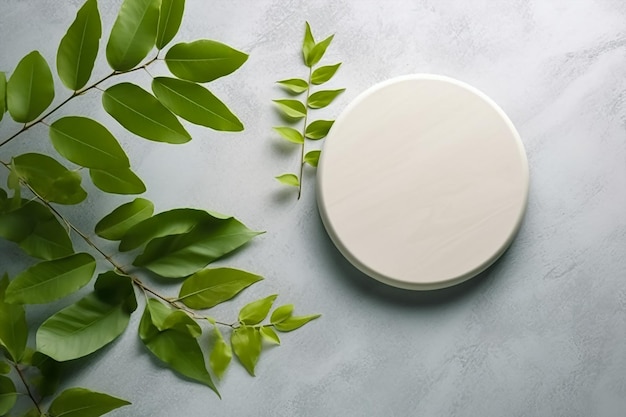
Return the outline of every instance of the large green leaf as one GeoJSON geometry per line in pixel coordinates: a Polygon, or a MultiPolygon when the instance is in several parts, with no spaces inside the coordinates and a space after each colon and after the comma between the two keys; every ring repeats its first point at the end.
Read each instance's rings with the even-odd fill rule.
{"type": "Polygon", "coordinates": [[[272,128],[282,136],[285,139],[290,142],[297,144],[304,144],[304,138],[300,132],[290,127],[282,126],[272,128]]]}
{"type": "Polygon", "coordinates": [[[7,109],[6,104],[6,76],[4,72],[0,71],[0,121],[1,121],[7,109]]]}
{"type": "Polygon", "coordinates": [[[0,281],[0,345],[5,348],[14,362],[20,362],[25,350],[28,334],[28,328],[25,316],[24,308],[20,305],[9,304],[5,303],[5,291],[9,284],[8,276],[5,274],[0,281]]]}
{"type": "Polygon", "coordinates": [[[130,402],[101,393],[95,392],[82,388],[71,388],[64,391],[52,401],[47,413],[51,417],[99,417],[121,407],[131,404],[130,402]]]}
{"type": "Polygon", "coordinates": [[[165,61],[169,69],[176,77],[187,80],[197,82],[209,82],[233,72],[239,68],[247,60],[248,55],[242,52],[236,50],[224,44],[210,40],[198,40],[190,43],[180,43],[175,45],[170,48],[165,57],[165,61]]]}
{"type": "Polygon", "coordinates": [[[319,163],[319,160],[321,152],[320,150],[314,150],[307,152],[304,158],[304,162],[314,167],[317,167],[319,163]]]}
{"type": "Polygon", "coordinates": [[[176,116],[153,96],[135,84],[129,83],[121,83],[108,88],[102,95],[103,106],[107,112],[129,131],[141,137],[159,142],[178,144],[188,142],[191,138],[190,134],[183,127],[176,116]]]}
{"type": "Polygon", "coordinates": [[[317,315],[299,316],[291,316],[281,321],[274,324],[275,329],[282,332],[289,332],[297,329],[303,326],[309,322],[316,319],[322,315],[316,314],[317,315]]]}
{"type": "Polygon", "coordinates": [[[245,271],[228,268],[216,268],[214,269],[205,269],[198,272],[186,279],[181,288],[178,300],[183,302],[187,306],[194,309],[207,309],[228,300],[232,298],[249,286],[263,279],[262,277],[245,271]]]}
{"type": "Polygon", "coordinates": [[[309,86],[306,80],[300,79],[287,79],[276,82],[284,88],[291,93],[295,95],[300,94],[307,90],[309,86]]]}
{"type": "Polygon", "coordinates": [[[246,305],[240,310],[238,320],[245,325],[253,325],[258,324],[266,318],[278,294],[275,294],[250,303],[246,305]]]}
{"type": "Polygon", "coordinates": [[[312,50],[309,56],[309,61],[308,66],[312,67],[318,63],[326,52],[326,50],[332,41],[335,35],[331,35],[331,36],[316,44],[312,50]]]}
{"type": "Polygon", "coordinates": [[[273,100],[276,104],[281,112],[286,116],[291,119],[301,119],[305,117],[307,113],[307,109],[303,103],[297,100],[287,99],[279,99],[277,100],[273,100]]]}
{"type": "Polygon", "coordinates": [[[85,86],[91,75],[98,50],[102,30],[101,25],[100,17],[97,5],[97,0],[87,0],[77,13],[76,17],[61,41],[58,49],[56,62],[59,76],[64,84],[71,90],[78,90],[85,86]]]}
{"type": "Polygon", "coordinates": [[[0,416],[3,416],[10,411],[13,407],[17,399],[17,394],[15,386],[11,379],[5,376],[0,376],[0,416]]]}
{"type": "Polygon", "coordinates": [[[306,137],[313,140],[318,140],[324,138],[328,133],[330,129],[335,122],[331,120],[317,120],[308,125],[305,132],[306,137]]]}
{"type": "Polygon", "coordinates": [[[300,187],[300,182],[298,176],[295,174],[289,173],[285,173],[275,177],[280,183],[281,183],[285,185],[296,187],[300,187]]]}
{"type": "Polygon", "coordinates": [[[0,361],[0,374],[6,374],[10,373],[11,369],[12,369],[10,365],[4,361],[0,361]]]}
{"type": "Polygon", "coordinates": [[[312,84],[319,85],[324,83],[330,80],[335,74],[341,65],[341,63],[317,68],[312,74],[311,79],[312,84]]]}
{"type": "Polygon", "coordinates": [[[110,193],[127,195],[132,194],[140,194],[146,191],[145,185],[139,177],[132,171],[128,168],[113,168],[105,170],[90,169],[90,176],[94,185],[103,191],[110,193]]]}
{"type": "Polygon", "coordinates": [[[95,294],[100,300],[112,305],[123,305],[126,310],[130,313],[136,311],[137,305],[132,278],[125,275],[121,275],[114,271],[107,271],[99,275],[94,286],[94,290],[95,294]]]}
{"type": "Polygon", "coordinates": [[[232,359],[232,349],[225,341],[221,333],[217,327],[214,327],[214,332],[215,341],[209,359],[209,363],[212,370],[217,378],[221,379],[232,359]]]}
{"type": "Polygon", "coordinates": [[[44,354],[40,352],[34,352],[31,359],[31,365],[39,369],[40,375],[31,378],[30,381],[36,388],[39,393],[43,398],[54,394],[59,384],[61,376],[61,370],[58,362],[44,354]]]}
{"type": "Polygon", "coordinates": [[[144,220],[152,216],[154,209],[153,203],[148,200],[141,198],[137,198],[131,202],[123,204],[115,209],[103,218],[96,224],[95,229],[96,234],[101,237],[110,240],[120,240],[131,227],[144,220]]]}
{"type": "Polygon", "coordinates": [[[28,153],[14,157],[12,163],[13,167],[19,178],[25,181],[36,191],[39,196],[48,201],[63,204],[76,204],[81,202],[86,198],[87,194],[81,186],[81,177],[79,173],[70,171],[54,159],[46,155],[34,153],[28,153]]]}
{"type": "Polygon", "coordinates": [[[239,131],[243,130],[243,125],[227,106],[208,90],[202,86],[192,82],[165,77],[156,77],[152,83],[152,89],[158,100],[173,112],[184,119],[192,123],[208,127],[220,131],[239,131]]]}
{"type": "Polygon", "coordinates": [[[344,89],[330,90],[325,90],[314,93],[310,96],[307,103],[309,107],[315,109],[322,108],[327,106],[340,94],[345,91],[345,87],[344,89]]]}
{"type": "Polygon", "coordinates": [[[22,272],[13,279],[6,291],[6,302],[18,304],[39,304],[48,303],[73,293],[87,284],[91,279],[95,270],[96,262],[92,256],[86,253],[78,253],[67,257],[39,263],[22,272]]]}
{"type": "Polygon", "coordinates": [[[159,19],[156,40],[156,48],[161,49],[171,41],[178,31],[182,20],[185,4],[185,0],[161,0],[159,19]]]}
{"type": "Polygon", "coordinates": [[[121,168],[126,168],[130,166],[128,158],[116,139],[104,126],[94,120],[85,117],[69,116],[56,121],[50,126],[49,133],[53,145],[58,152],[67,159],[81,166],[98,169],[121,168]]]}
{"type": "Polygon", "coordinates": [[[124,0],[111,32],[106,48],[106,55],[108,63],[115,71],[128,71],[141,62],[155,45],[159,16],[160,0],[124,0]]]}
{"type": "Polygon", "coordinates": [[[288,304],[279,307],[275,309],[271,316],[270,320],[272,324],[280,323],[284,321],[288,318],[291,317],[294,309],[294,304],[288,304]]]}
{"type": "Polygon", "coordinates": [[[16,122],[23,123],[27,123],[36,119],[51,103],[54,97],[54,84],[51,71],[47,63],[38,51],[33,51],[24,57],[18,64],[11,76],[7,84],[7,105],[10,115],[16,122]]]}
{"type": "Polygon", "coordinates": [[[271,326],[262,326],[264,327],[260,327],[260,332],[264,340],[265,340],[273,344],[280,345],[281,343],[280,339],[279,337],[271,326]]]}
{"type": "Polygon", "coordinates": [[[202,330],[198,323],[185,312],[181,310],[174,309],[169,307],[155,299],[148,299],[147,307],[149,310],[151,317],[152,323],[159,331],[172,330],[180,332],[197,338],[202,334],[202,330]]]}
{"type": "Polygon", "coordinates": [[[262,340],[259,328],[247,326],[241,326],[232,331],[231,338],[231,343],[233,351],[246,370],[253,376],[255,375],[254,371],[262,350],[262,340]]]}
{"type": "Polygon", "coordinates": [[[313,66],[310,64],[311,58],[311,53],[315,45],[315,41],[309,23],[305,21],[305,33],[302,48],[303,60],[305,64],[310,67],[313,66]]]}

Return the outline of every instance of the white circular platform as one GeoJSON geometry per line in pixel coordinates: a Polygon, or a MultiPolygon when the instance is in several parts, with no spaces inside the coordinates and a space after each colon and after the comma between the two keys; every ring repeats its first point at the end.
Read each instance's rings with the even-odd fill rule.
{"type": "Polygon", "coordinates": [[[465,281],[486,269],[507,249],[519,228],[527,203],[529,178],[526,154],[516,129],[502,110],[488,97],[469,85],[447,77],[432,75],[412,75],[392,79],[372,87],[353,101],[336,121],[325,143],[318,169],[318,203],[323,223],[336,246],[351,263],[366,274],[392,286],[416,290],[444,288],[465,281]]]}

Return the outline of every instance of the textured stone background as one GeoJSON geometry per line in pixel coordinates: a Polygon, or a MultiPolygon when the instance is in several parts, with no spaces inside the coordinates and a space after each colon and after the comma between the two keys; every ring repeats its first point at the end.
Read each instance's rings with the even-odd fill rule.
{"type": "MultiPolygon", "coordinates": [[[[623,416],[626,411],[626,185],[626,4],[621,0],[518,0],[504,1],[352,0],[188,0],[184,24],[176,40],[216,39],[252,54],[242,70],[211,85],[212,90],[226,101],[247,126],[243,134],[221,134],[190,126],[194,141],[181,147],[148,143],[124,132],[101,108],[97,91],[68,105],[67,113],[95,116],[119,135],[158,210],[188,205],[234,214],[249,225],[269,232],[225,263],[257,272],[268,278],[215,314],[227,320],[235,316],[238,307],[257,296],[280,292],[279,302],[295,302],[299,313],[322,312],[323,319],[283,338],[283,346],[268,350],[260,360],[257,378],[249,378],[239,366],[234,366],[221,384],[222,401],[201,385],[182,382],[146,355],[134,331],[139,313],[123,337],[90,361],[74,365],[64,382],[69,386],[80,385],[127,398],[135,404],[110,415],[120,416],[461,416],[623,416]],[[306,75],[299,53],[305,20],[310,21],[317,39],[336,33],[324,63],[345,62],[329,86],[349,88],[341,98],[318,116],[336,117],[347,103],[372,84],[396,75],[418,72],[441,73],[471,83],[495,99],[516,124],[528,152],[531,174],[530,205],[519,235],[506,255],[483,275],[457,288],[435,293],[413,293],[385,287],[358,272],[340,256],[324,232],[316,209],[313,170],[307,173],[302,201],[273,181],[273,175],[296,169],[297,150],[283,145],[270,130],[279,120],[269,100],[282,97],[275,80],[306,75]]],[[[0,70],[11,71],[21,56],[36,48],[53,64],[57,45],[82,1],[2,0],[0,7],[0,70]]],[[[92,194],[83,207],[63,210],[84,228],[126,199],[92,194]]],[[[19,151],[50,148],[45,130],[38,128],[0,152],[3,159],[19,151]]],[[[26,261],[13,245],[2,243],[3,267],[14,274],[26,261]]],[[[121,1],[99,1],[106,29],[110,28],[121,1]]],[[[34,322],[55,310],[57,306],[31,309],[34,322]]],[[[102,76],[109,71],[102,57],[93,76],[102,76]]],[[[17,128],[4,121],[0,134],[2,139],[17,128]]],[[[138,72],[131,79],[148,86],[149,76],[138,72]]]]}

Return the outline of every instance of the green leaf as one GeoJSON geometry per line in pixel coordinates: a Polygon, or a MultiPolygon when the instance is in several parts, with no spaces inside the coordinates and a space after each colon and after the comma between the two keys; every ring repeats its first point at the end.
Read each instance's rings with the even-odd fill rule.
{"type": "Polygon", "coordinates": [[[187,143],[192,137],[183,127],[176,116],[153,96],[135,84],[129,83],[121,83],[108,88],[102,95],[103,108],[119,123],[129,131],[139,136],[150,140],[175,144],[187,143]]]}
{"type": "Polygon", "coordinates": [[[121,407],[131,404],[130,402],[101,393],[95,392],[82,388],[71,388],[64,391],[57,397],[53,401],[49,408],[48,413],[49,417],[99,417],[121,407]]]}
{"type": "Polygon", "coordinates": [[[115,209],[99,221],[95,227],[95,233],[102,238],[110,240],[120,240],[130,228],[144,220],[151,217],[154,211],[154,206],[151,201],[141,198],[137,198],[131,202],[123,204],[115,209]]]}
{"type": "Polygon", "coordinates": [[[308,86],[307,80],[300,79],[287,79],[276,82],[289,91],[295,94],[300,94],[307,90],[308,86]]]}
{"type": "Polygon", "coordinates": [[[340,94],[345,91],[345,87],[344,89],[332,90],[325,90],[314,93],[309,97],[308,102],[308,106],[315,109],[322,108],[327,106],[340,94]]]}
{"type": "Polygon", "coordinates": [[[280,323],[291,317],[294,309],[294,304],[284,305],[279,307],[275,309],[271,316],[270,320],[272,324],[280,323]]]}
{"type": "Polygon", "coordinates": [[[156,40],[156,47],[160,50],[171,41],[178,31],[182,20],[185,4],[185,0],[161,0],[161,2],[156,40]]]}
{"type": "Polygon", "coordinates": [[[312,150],[314,151],[310,151],[305,155],[304,160],[304,162],[314,167],[318,167],[319,159],[321,152],[320,150],[312,150]]]}
{"type": "Polygon", "coordinates": [[[281,99],[277,100],[273,100],[277,105],[280,111],[285,115],[290,118],[295,119],[300,119],[305,117],[307,113],[307,110],[303,103],[297,100],[285,99],[281,99]]]}
{"type": "Polygon", "coordinates": [[[75,292],[86,285],[91,279],[95,270],[96,262],[92,256],[86,253],[78,253],[64,258],[41,262],[29,268],[14,278],[6,290],[6,301],[15,304],[41,304],[48,303],[66,296],[75,292]]]}
{"type": "Polygon", "coordinates": [[[235,71],[247,60],[248,55],[219,42],[204,39],[188,43],[179,43],[170,48],[165,57],[165,61],[170,71],[177,77],[185,80],[203,83],[212,81],[235,71]]]}
{"type": "Polygon", "coordinates": [[[283,184],[291,186],[297,187],[301,186],[298,178],[295,174],[287,173],[275,177],[277,180],[283,184]]]}
{"type": "Polygon", "coordinates": [[[11,366],[7,363],[3,361],[0,361],[0,374],[8,374],[11,370],[11,366]]]}
{"type": "Polygon", "coordinates": [[[171,111],[189,122],[216,130],[234,132],[243,130],[243,123],[232,113],[228,107],[207,89],[195,83],[166,77],[156,77],[152,83],[152,89],[158,100],[166,106],[171,111]]]}
{"type": "Polygon", "coordinates": [[[119,274],[113,271],[108,271],[99,275],[94,286],[94,292],[98,299],[112,305],[122,305],[128,313],[135,312],[137,305],[132,279],[128,276],[119,274]]]}
{"type": "Polygon", "coordinates": [[[14,406],[17,399],[17,394],[16,389],[11,379],[5,376],[0,376],[0,416],[3,416],[11,410],[14,406]]]}
{"type": "Polygon", "coordinates": [[[5,274],[0,281],[0,345],[6,349],[10,357],[15,363],[21,360],[25,350],[28,334],[28,328],[25,316],[24,308],[20,305],[9,304],[5,303],[5,291],[9,284],[8,276],[5,274]]]}
{"type": "Polygon", "coordinates": [[[335,35],[332,35],[320,42],[315,45],[310,54],[310,67],[312,67],[318,63],[326,52],[326,50],[332,41],[335,35]]]}
{"type": "Polygon", "coordinates": [[[50,317],[41,325],[36,334],[37,350],[58,361],[64,361],[76,359],[90,354],[98,350],[114,340],[123,332],[128,325],[130,314],[124,304],[113,304],[100,300],[96,294],[90,294],[74,304],[67,307],[50,317]]]}
{"type": "Polygon", "coordinates": [[[310,26],[307,21],[305,24],[305,32],[302,49],[304,63],[309,67],[312,67],[311,60],[311,54],[315,46],[315,42],[312,34],[310,26]]]}
{"type": "Polygon", "coordinates": [[[262,341],[259,329],[257,328],[246,326],[242,326],[233,330],[231,334],[231,343],[233,351],[241,363],[251,376],[255,376],[254,371],[262,349],[262,341]]]}
{"type": "Polygon", "coordinates": [[[16,122],[23,123],[27,123],[36,119],[51,103],[54,97],[54,84],[51,71],[47,63],[38,51],[33,51],[24,57],[18,64],[11,76],[7,84],[7,105],[10,115],[16,122]]]}
{"type": "Polygon", "coordinates": [[[263,321],[267,316],[274,302],[278,295],[274,294],[259,300],[249,303],[240,310],[238,320],[242,323],[248,325],[254,325],[263,321]]]}
{"type": "Polygon", "coordinates": [[[330,129],[335,122],[331,120],[317,120],[308,125],[305,131],[306,137],[313,140],[318,140],[326,137],[330,129]]]}
{"type": "Polygon", "coordinates": [[[217,327],[214,328],[215,341],[209,359],[209,363],[212,370],[217,378],[221,379],[229,365],[232,358],[232,349],[225,341],[221,333],[217,327]]]}
{"type": "Polygon", "coordinates": [[[279,337],[273,329],[273,328],[268,326],[264,326],[260,328],[260,332],[263,338],[264,339],[271,343],[278,345],[280,345],[280,339],[279,337]]]}
{"type": "Polygon", "coordinates": [[[20,415],[22,416],[19,417],[46,417],[36,408],[31,408],[26,412],[20,415]]]}
{"type": "Polygon", "coordinates": [[[147,307],[149,310],[151,317],[152,323],[159,331],[172,330],[181,332],[196,338],[202,334],[202,330],[196,321],[183,311],[179,310],[175,310],[165,305],[159,301],[151,298],[148,301],[147,307]]]}
{"type": "Polygon", "coordinates": [[[7,109],[6,102],[6,76],[4,72],[0,71],[0,121],[1,121],[7,109]]]}
{"type": "Polygon", "coordinates": [[[320,85],[330,80],[335,74],[341,65],[341,63],[338,63],[334,65],[325,66],[317,68],[312,74],[311,79],[312,84],[320,85]]]}
{"type": "Polygon", "coordinates": [[[318,314],[317,315],[301,316],[297,316],[299,317],[293,316],[288,318],[280,322],[274,324],[275,329],[282,332],[289,332],[297,329],[303,326],[309,322],[322,316],[318,314]]]}
{"type": "Polygon", "coordinates": [[[304,144],[304,139],[301,133],[294,129],[289,127],[274,127],[274,130],[280,134],[284,138],[290,142],[298,144],[304,144]]]}
{"type": "Polygon", "coordinates": [[[37,388],[37,390],[42,397],[46,397],[54,394],[59,385],[61,374],[61,370],[58,362],[44,354],[40,352],[33,352],[31,360],[33,366],[39,369],[40,375],[31,379],[31,383],[37,388]]]}
{"type": "Polygon", "coordinates": [[[213,269],[205,269],[197,272],[185,280],[181,288],[178,300],[183,302],[187,306],[194,309],[207,309],[219,304],[232,298],[249,286],[263,279],[262,277],[252,274],[248,272],[229,268],[217,268],[213,269]]]}
{"type": "Polygon", "coordinates": [[[127,156],[113,135],[102,125],[94,120],[85,117],[69,116],[55,121],[50,127],[49,132],[52,143],[56,150],[64,157],[70,161],[85,167],[99,169],[122,168],[128,168],[130,164],[127,156]]]}
{"type": "Polygon", "coordinates": [[[124,0],[111,32],[106,48],[106,55],[108,63],[115,71],[126,71],[131,69],[142,61],[155,44],[159,17],[160,0],[124,0]]]}
{"type": "Polygon", "coordinates": [[[132,194],[140,194],[146,191],[146,187],[140,178],[128,168],[111,168],[106,170],[90,169],[90,176],[94,185],[103,191],[110,193],[127,195],[132,194]]]}
{"type": "Polygon", "coordinates": [[[72,90],[78,90],[85,86],[89,79],[93,69],[99,46],[99,41],[102,33],[101,22],[96,0],[87,0],[77,13],[75,19],[62,39],[59,46],[56,60],[58,73],[61,80],[65,86],[72,90]]]}

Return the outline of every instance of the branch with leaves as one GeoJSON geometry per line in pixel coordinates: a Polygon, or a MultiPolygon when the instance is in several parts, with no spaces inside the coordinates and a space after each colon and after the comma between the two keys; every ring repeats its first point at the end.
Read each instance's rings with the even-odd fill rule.
{"type": "Polygon", "coordinates": [[[305,33],[302,50],[303,62],[309,68],[308,79],[294,78],[277,81],[287,92],[295,96],[304,95],[304,101],[289,98],[273,100],[284,117],[286,121],[295,123],[303,120],[300,131],[292,126],[278,126],[273,128],[281,137],[289,142],[300,145],[300,161],[298,173],[285,173],[275,177],[278,181],[286,185],[297,187],[298,191],[298,200],[301,196],[304,168],[306,164],[317,167],[321,151],[317,150],[306,151],[306,139],[316,141],[326,137],[334,122],[333,120],[318,120],[312,121],[310,115],[311,110],[324,108],[333,102],[338,95],[345,91],[345,88],[332,90],[323,90],[313,91],[313,86],[318,86],[330,81],[340,67],[341,63],[317,67],[318,64],[323,57],[334,36],[330,36],[318,43],[314,40],[309,23],[306,22],[305,33]]]}

